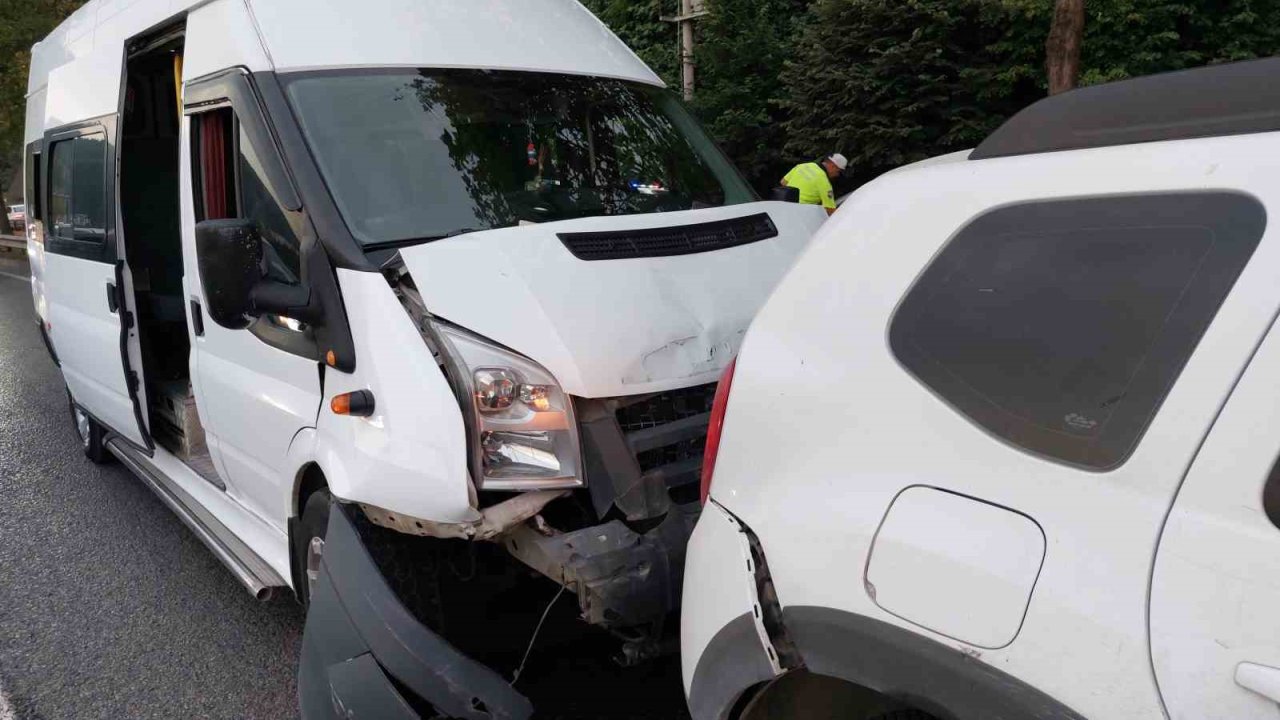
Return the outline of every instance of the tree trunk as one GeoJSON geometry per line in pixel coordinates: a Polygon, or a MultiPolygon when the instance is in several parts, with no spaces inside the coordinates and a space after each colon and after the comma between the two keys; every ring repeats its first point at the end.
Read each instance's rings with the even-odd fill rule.
{"type": "Polygon", "coordinates": [[[1048,79],[1049,94],[1054,95],[1077,87],[1080,71],[1080,59],[1085,21],[1084,0],[1055,0],[1055,7],[1050,31],[1046,45],[1046,67],[1048,79]]]}

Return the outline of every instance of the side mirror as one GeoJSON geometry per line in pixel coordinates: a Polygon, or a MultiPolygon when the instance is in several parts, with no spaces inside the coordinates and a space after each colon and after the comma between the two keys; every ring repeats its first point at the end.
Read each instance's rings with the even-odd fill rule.
{"type": "Polygon", "coordinates": [[[772,190],[770,199],[774,201],[796,203],[800,203],[800,192],[798,188],[790,187],[777,187],[772,190]]]}
{"type": "Polygon", "coordinates": [[[241,219],[207,220],[196,224],[195,231],[199,272],[208,305],[206,312],[218,325],[230,329],[244,329],[250,324],[248,317],[252,309],[252,295],[254,287],[263,279],[262,264],[262,239],[254,222],[241,219]]]}

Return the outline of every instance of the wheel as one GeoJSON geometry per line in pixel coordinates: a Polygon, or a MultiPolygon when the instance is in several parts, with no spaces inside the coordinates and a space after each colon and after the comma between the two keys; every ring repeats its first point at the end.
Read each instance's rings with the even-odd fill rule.
{"type": "Polygon", "coordinates": [[[332,499],[328,489],[319,489],[311,494],[306,501],[298,527],[298,537],[294,539],[299,545],[299,555],[302,559],[302,582],[296,593],[304,607],[308,606],[312,591],[319,578],[320,568],[332,499]]]}
{"type": "Polygon", "coordinates": [[[105,446],[104,441],[105,432],[102,427],[76,404],[68,391],[69,405],[74,426],[85,456],[95,464],[103,464],[109,462],[112,456],[105,446]]]}

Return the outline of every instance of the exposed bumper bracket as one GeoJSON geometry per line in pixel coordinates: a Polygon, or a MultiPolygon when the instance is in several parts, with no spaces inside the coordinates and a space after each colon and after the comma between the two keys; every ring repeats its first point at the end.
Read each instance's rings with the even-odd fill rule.
{"type": "Polygon", "coordinates": [[[532,568],[576,592],[584,621],[613,629],[635,627],[660,620],[679,606],[686,546],[700,509],[696,506],[674,506],[660,525],[644,534],[638,534],[619,521],[547,537],[528,525],[515,528],[503,538],[503,544],[512,555],[532,568]]]}

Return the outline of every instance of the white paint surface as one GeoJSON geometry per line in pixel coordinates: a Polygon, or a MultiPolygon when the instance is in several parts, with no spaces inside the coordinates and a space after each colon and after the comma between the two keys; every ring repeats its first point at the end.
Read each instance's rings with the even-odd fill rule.
{"type": "Polygon", "coordinates": [[[469,67],[583,74],[628,79],[657,85],[662,82],[619,40],[575,0],[366,0],[356,9],[341,0],[252,0],[251,5],[277,70],[364,66],[469,67]]]}
{"type": "Polygon", "coordinates": [[[749,541],[737,522],[715,503],[707,503],[691,538],[685,562],[686,581],[683,587],[681,639],[682,676],[686,695],[690,690],[697,662],[715,636],[723,627],[744,614],[751,614],[757,621],[762,639],[759,652],[765,656],[767,637],[759,620],[759,604],[754,576],[748,571],[752,564],[749,541]]]}
{"type": "Polygon", "coordinates": [[[218,0],[190,12],[184,51],[183,80],[187,82],[232,67],[243,67],[252,72],[272,70],[272,66],[255,29],[244,0],[218,0]]]}
{"type": "Polygon", "coordinates": [[[716,381],[735,353],[756,311],[826,217],[819,207],[782,203],[759,203],[719,208],[657,214],[592,218],[487,231],[413,247],[401,251],[430,312],[526,355],[551,371],[568,394],[591,398],[643,394],[716,381]],[[780,230],[777,238],[719,251],[672,257],[583,262],[572,255],[558,237],[558,233],[667,227],[747,216],[766,211],[780,230]]]}
{"type": "Polygon", "coordinates": [[[1034,521],[1018,513],[963,496],[923,487],[905,489],[893,502],[874,541],[866,573],[866,590],[881,608],[918,625],[982,648],[1000,648],[1015,640],[1044,557],[1044,535],[1034,521]]]}
{"type": "MultiPolygon", "coordinates": [[[[1040,689],[1087,717],[1164,718],[1161,698],[1152,672],[1147,620],[1149,580],[1162,524],[1197,449],[1280,305],[1280,190],[1273,181],[1280,169],[1280,132],[977,161],[954,161],[891,173],[860,189],[818,234],[751,326],[739,357],[712,494],[760,537],[783,606],[821,606],[883,620],[968,653],[1040,689]],[[1035,199],[1210,189],[1242,191],[1260,198],[1274,221],[1128,462],[1110,473],[1091,473],[1043,460],[993,438],[937,398],[903,369],[888,349],[887,332],[892,314],[922,270],[957,230],[990,208],[1035,199]],[[877,527],[896,494],[912,485],[929,485],[969,495],[1034,516],[1046,535],[1046,558],[1022,628],[1013,644],[997,650],[980,648],[913,625],[881,609],[866,595],[861,575],[877,527]]],[[[1189,556],[1202,573],[1204,593],[1218,593],[1253,629],[1251,641],[1273,653],[1280,644],[1274,624],[1280,603],[1258,604],[1232,589],[1276,580],[1280,569],[1271,569],[1280,551],[1233,551],[1259,563],[1235,585],[1213,581],[1238,563],[1208,552],[1208,545],[1189,556]]],[[[1204,691],[1196,675],[1177,673],[1160,687],[1177,687],[1190,696],[1204,691]]],[[[1250,417],[1260,433],[1269,433],[1270,463],[1280,447],[1276,421],[1250,417]]],[[[1221,682],[1230,683],[1234,665],[1221,669],[1221,682]]],[[[1178,642],[1170,651],[1199,652],[1178,642]]],[[[938,595],[936,603],[955,602],[951,595],[938,595]]]]}
{"type": "Polygon", "coordinates": [[[104,47],[77,60],[54,69],[49,76],[43,128],[47,130],[73,123],[116,113],[120,104],[120,91],[123,75],[123,47],[104,47]]]}
{"type": "MultiPolygon", "coordinates": [[[[1236,667],[1235,679],[1237,684],[1241,687],[1249,690],[1274,703],[1280,703],[1280,668],[1268,667],[1250,663],[1242,663],[1236,667]]],[[[1280,707],[1275,709],[1280,713],[1280,707]]]]}
{"type": "Polygon", "coordinates": [[[49,253],[45,257],[47,304],[50,340],[59,358],[64,379],[75,400],[101,421],[139,445],[145,445],[135,414],[132,400],[128,392],[120,346],[120,317],[109,310],[107,286],[116,282],[114,265],[57,254],[49,253]]]}
{"type": "Polygon", "coordinates": [[[1274,327],[1239,383],[1184,482],[1162,535],[1154,571],[1150,612],[1151,651],[1157,678],[1171,716],[1176,720],[1207,718],[1280,718],[1280,705],[1238,684],[1237,668],[1242,662],[1280,668],[1280,531],[1265,515],[1261,502],[1263,489],[1280,452],[1280,329],[1274,327]]]}
{"type": "Polygon", "coordinates": [[[421,519],[450,523],[474,521],[480,516],[470,503],[465,424],[455,395],[414,324],[381,275],[342,270],[338,275],[355,343],[359,353],[355,373],[330,372],[327,378],[325,403],[318,420],[315,452],[335,495],[421,519]],[[369,389],[375,396],[376,412],[370,419],[334,415],[327,407],[334,394],[369,389]]]}

